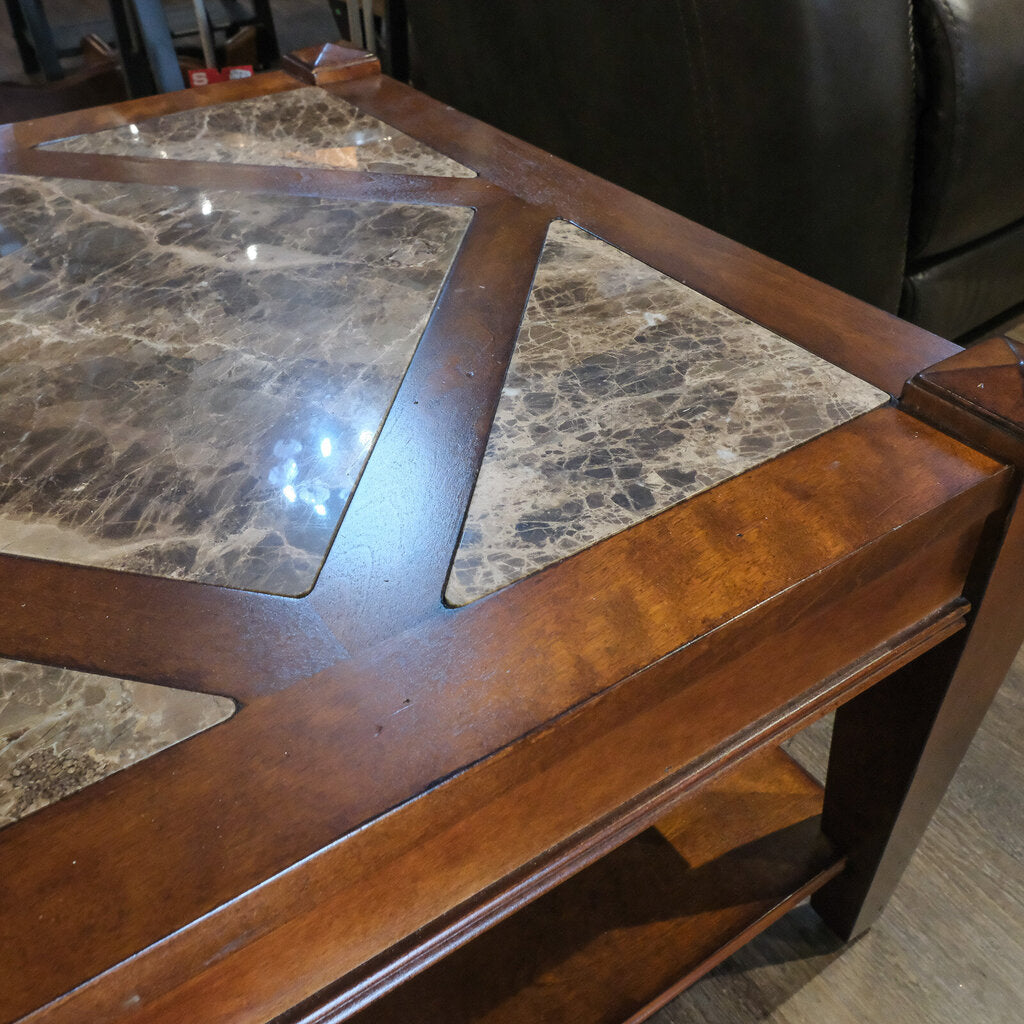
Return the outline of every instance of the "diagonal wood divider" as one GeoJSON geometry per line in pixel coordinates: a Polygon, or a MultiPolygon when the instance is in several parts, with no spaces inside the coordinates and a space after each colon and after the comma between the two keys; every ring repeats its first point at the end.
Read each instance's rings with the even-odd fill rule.
{"type": "MultiPolygon", "coordinates": [[[[371,1011],[384,1021],[449,992],[460,967],[474,976],[438,1014],[451,1021],[534,1014],[538,995],[592,974],[596,989],[573,997],[594,1022],[640,1016],[815,888],[825,918],[847,932],[868,924],[899,876],[900,858],[912,846],[1024,628],[1011,596],[1020,579],[1021,519],[1003,530],[1020,485],[1022,412],[1001,355],[983,348],[977,364],[951,362],[917,378],[898,407],[881,408],[462,610],[443,607],[441,593],[548,222],[563,217],[890,393],[955,348],[375,74],[325,87],[481,174],[473,180],[74,156],[32,150],[39,141],[297,86],[283,73],[1,129],[0,170],[363,200],[473,206],[476,216],[311,595],[286,598],[0,555],[0,655],[234,696],[243,706],[230,721],[12,825],[0,841],[0,1020],[53,1024],[159,1024],[338,1020],[403,983],[371,1011]],[[838,704],[842,721],[819,829],[820,791],[769,747],[838,704]],[[529,949],[487,993],[474,984],[493,946],[529,949]],[[612,967],[641,940],[647,966],[630,992],[612,967]],[[649,872],[652,901],[634,900],[637,872],[649,872]],[[900,703],[906,691],[922,695],[926,711],[900,703]],[[580,914],[580,903],[602,903],[605,917],[580,914]],[[992,402],[973,402],[992,372],[992,402]],[[739,881],[730,867],[740,860],[754,874],[739,881]],[[447,953],[451,962],[413,978],[447,953]],[[550,933],[551,915],[572,925],[550,933]]],[[[319,50],[306,70],[331,71],[319,50]]]]}

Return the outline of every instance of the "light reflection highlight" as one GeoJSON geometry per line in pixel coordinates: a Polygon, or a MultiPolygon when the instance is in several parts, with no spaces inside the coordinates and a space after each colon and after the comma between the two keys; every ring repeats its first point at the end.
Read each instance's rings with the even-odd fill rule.
{"type": "Polygon", "coordinates": [[[266,479],[285,505],[312,517],[329,520],[339,515],[366,456],[377,436],[377,431],[369,428],[358,429],[354,426],[343,428],[325,421],[289,436],[280,437],[273,445],[271,462],[266,479]]]}

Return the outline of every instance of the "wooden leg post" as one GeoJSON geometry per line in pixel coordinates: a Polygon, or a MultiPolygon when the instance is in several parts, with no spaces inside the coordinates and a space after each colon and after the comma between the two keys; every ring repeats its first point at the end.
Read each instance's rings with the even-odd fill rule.
{"type": "Polygon", "coordinates": [[[826,784],[823,830],[849,854],[848,870],[814,896],[812,904],[830,926],[845,939],[858,935],[872,924],[892,893],[1024,639],[1024,605],[1019,584],[1024,575],[1024,515],[1019,507],[1013,518],[988,587],[969,632],[954,637],[837,711],[826,784]]]}
{"type": "MultiPolygon", "coordinates": [[[[849,854],[848,869],[816,894],[811,903],[837,934],[849,939],[868,929],[888,901],[1024,639],[1024,509],[1018,500],[986,577],[967,595],[975,606],[970,627],[838,710],[826,783],[823,830],[849,854]]],[[[918,377],[904,397],[908,406],[991,450],[1021,468],[1024,403],[1020,374],[1013,356],[994,340],[953,358],[918,377]],[[983,396],[992,407],[978,407],[983,396]]]]}

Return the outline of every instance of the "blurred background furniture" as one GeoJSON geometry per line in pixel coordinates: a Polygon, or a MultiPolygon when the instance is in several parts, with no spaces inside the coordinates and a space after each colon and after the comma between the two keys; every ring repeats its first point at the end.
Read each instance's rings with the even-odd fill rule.
{"type": "Polygon", "coordinates": [[[0,85],[0,123],[76,108],[54,106],[55,96],[81,107],[111,102],[120,97],[107,91],[98,92],[76,75],[84,69],[80,49],[86,35],[105,46],[124,67],[127,95],[140,96],[183,88],[184,80],[180,68],[252,64],[258,72],[278,65],[280,54],[336,39],[376,52],[386,72],[404,80],[409,76],[403,0],[181,0],[165,3],[160,0],[33,0],[4,0],[11,27],[10,36],[0,32],[0,79],[9,80],[0,85]],[[4,104],[4,88],[19,100],[4,104]],[[76,87],[66,84],[70,75],[76,76],[76,87]],[[55,89],[48,83],[65,82],[55,89]]]}
{"type": "Polygon", "coordinates": [[[330,0],[329,5],[339,37],[357,47],[379,54],[384,72],[402,80],[408,80],[407,35],[405,28],[405,0],[330,0]]]}
{"type": "Polygon", "coordinates": [[[31,74],[42,72],[49,81],[59,80],[65,76],[60,63],[60,55],[52,29],[39,0],[4,0],[16,44],[26,73],[31,74]]]}
{"type": "Polygon", "coordinates": [[[1024,134],[1018,125],[1024,105],[1024,1],[1015,0],[864,0],[856,4],[817,0],[699,0],[687,5],[655,0],[629,9],[608,0],[405,0],[410,33],[412,82],[427,93],[867,301],[949,338],[968,341],[1010,318],[1024,300],[1024,134]]]}
{"type": "Polygon", "coordinates": [[[183,55],[201,59],[200,67],[217,67],[232,63],[252,63],[256,69],[268,69],[280,56],[269,0],[251,0],[246,5],[236,0],[196,0],[191,4],[164,5],[160,0],[110,0],[110,8],[131,94],[137,96],[180,89],[184,84],[178,58],[183,55]],[[228,51],[244,32],[252,39],[241,59],[228,57],[228,51]],[[183,45],[183,40],[190,40],[192,45],[183,45]]]}
{"type": "Polygon", "coordinates": [[[81,43],[81,67],[57,79],[34,84],[24,81],[0,81],[0,122],[17,121],[80,109],[83,105],[83,96],[93,104],[112,103],[128,97],[117,53],[102,38],[90,34],[81,43]]]}
{"type": "MultiPolygon", "coordinates": [[[[43,75],[49,82],[61,81],[69,71],[65,63],[79,54],[80,41],[87,33],[117,48],[130,96],[139,96],[182,88],[185,83],[178,67],[179,57],[203,61],[198,66],[229,63],[244,45],[239,63],[251,63],[258,69],[271,67],[280,55],[270,0],[193,0],[187,3],[164,3],[160,0],[114,0],[76,5],[70,12],[64,4],[51,4],[55,10],[49,13],[40,0],[5,0],[14,38],[25,75],[43,75]]],[[[93,103],[110,102],[110,97],[92,99],[93,103]]]]}

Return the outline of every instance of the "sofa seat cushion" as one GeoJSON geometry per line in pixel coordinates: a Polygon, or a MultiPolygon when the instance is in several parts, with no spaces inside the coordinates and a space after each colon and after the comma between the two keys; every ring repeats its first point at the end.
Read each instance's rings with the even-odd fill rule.
{"type": "Polygon", "coordinates": [[[942,254],[974,242],[1024,218],[1024,131],[1020,130],[1024,106],[1024,0],[915,0],[919,82],[923,103],[917,159],[917,192],[911,233],[913,256],[920,258],[942,254]]]}
{"type": "Polygon", "coordinates": [[[957,339],[981,325],[1003,315],[1024,301],[1024,220],[948,256],[914,268],[906,275],[900,316],[947,338],[957,339]]]}

